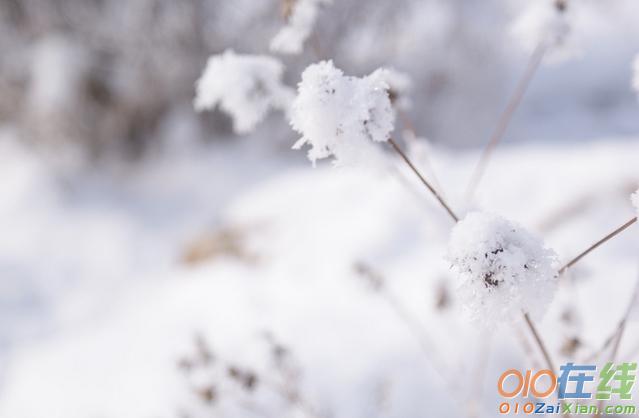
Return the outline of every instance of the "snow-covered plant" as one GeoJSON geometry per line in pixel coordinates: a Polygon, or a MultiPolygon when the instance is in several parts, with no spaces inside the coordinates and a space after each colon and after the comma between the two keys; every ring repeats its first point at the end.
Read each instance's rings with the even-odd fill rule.
{"type": "Polygon", "coordinates": [[[406,74],[397,70],[388,68],[378,70],[379,76],[383,81],[387,83],[389,96],[392,104],[401,109],[405,109],[409,108],[411,103],[408,94],[412,84],[410,77],[406,74]]]}
{"type": "Polygon", "coordinates": [[[283,84],[281,80],[284,67],[277,59],[271,57],[259,55],[245,55],[237,54],[231,50],[227,50],[223,53],[211,56],[202,75],[197,82],[197,88],[195,102],[195,107],[198,111],[214,109],[217,105],[225,112],[232,116],[234,129],[238,133],[246,133],[252,131],[258,123],[262,121],[271,108],[287,111],[294,96],[293,89],[283,84]]]}
{"type": "Polygon", "coordinates": [[[635,91],[639,94],[639,53],[635,58],[633,64],[633,78],[632,85],[635,91]]]}
{"type": "Polygon", "coordinates": [[[307,157],[314,163],[319,159],[334,156],[336,165],[350,164],[366,160],[376,150],[372,142],[387,142],[394,127],[395,114],[389,96],[386,70],[378,70],[367,76],[361,78],[344,75],[342,71],[335,67],[331,61],[324,61],[308,67],[303,73],[298,88],[298,94],[293,103],[290,114],[292,127],[303,136],[292,148],[298,149],[308,143],[311,147],[307,157]]]}
{"type": "Polygon", "coordinates": [[[286,54],[298,54],[302,52],[304,43],[311,34],[316,21],[320,6],[331,4],[333,0],[284,0],[287,7],[285,14],[287,22],[280,30],[271,41],[270,45],[270,49],[275,52],[286,54]]]}
{"type": "Polygon", "coordinates": [[[520,16],[514,20],[511,28],[513,35],[517,38],[524,48],[530,51],[539,47],[546,49],[545,55],[552,61],[559,62],[570,58],[577,53],[572,34],[572,15],[568,0],[545,0],[528,2],[520,16]]]}
{"type": "Polygon", "coordinates": [[[449,244],[447,258],[460,279],[458,296],[463,305],[468,308],[473,318],[489,325],[520,317],[523,312],[539,317],[545,310],[554,295],[557,283],[556,255],[553,251],[545,247],[542,241],[517,224],[493,214],[482,212],[471,212],[453,228],[449,244]]]}

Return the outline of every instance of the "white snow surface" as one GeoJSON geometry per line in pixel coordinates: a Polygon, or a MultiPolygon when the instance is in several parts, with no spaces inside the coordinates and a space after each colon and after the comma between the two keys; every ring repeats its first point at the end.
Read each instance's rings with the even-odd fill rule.
{"type": "MultiPolygon", "coordinates": [[[[247,396],[224,380],[224,366],[229,363],[247,366],[262,376],[275,376],[263,335],[266,331],[287,346],[300,366],[300,387],[307,401],[336,418],[383,417],[459,417],[478,407],[479,416],[495,416],[499,399],[493,386],[506,368],[529,368],[542,360],[535,350],[531,359],[521,344],[522,336],[534,347],[523,325],[500,328],[487,335],[461,314],[464,308],[445,255],[453,223],[407,171],[376,177],[356,169],[309,168],[295,152],[287,160],[257,151],[253,137],[234,145],[215,145],[148,159],[137,169],[117,168],[84,176],[62,177],[38,157],[18,146],[8,133],[2,134],[0,267],[3,271],[0,298],[0,416],[15,418],[157,417],[254,416],[242,406],[247,396]],[[224,225],[239,226],[248,231],[243,246],[255,257],[252,261],[226,254],[192,266],[178,261],[189,238],[224,225]],[[353,266],[364,262],[386,279],[386,288],[421,322],[443,365],[422,354],[419,342],[381,294],[371,289],[353,266]],[[195,334],[207,340],[217,359],[209,374],[188,380],[177,366],[181,358],[193,352],[195,334]],[[200,404],[191,387],[206,378],[219,383],[220,403],[212,407],[200,404]],[[442,365],[457,386],[452,392],[435,370],[442,365]],[[449,303],[437,308],[443,291],[449,303]]],[[[561,262],[567,260],[635,214],[627,196],[638,187],[639,138],[631,137],[563,145],[544,143],[500,147],[474,205],[520,223],[555,249],[561,262]]],[[[637,277],[639,234],[634,226],[589,255],[566,274],[538,328],[558,364],[588,356],[612,333],[628,306],[637,277]],[[578,333],[581,345],[571,358],[561,353],[569,331],[578,333]]],[[[451,205],[462,213],[462,194],[477,153],[431,147],[429,158],[451,205]]],[[[305,416],[260,385],[251,398],[267,416],[305,416]]],[[[619,359],[638,361],[639,324],[631,322],[622,341],[619,359]]]]}

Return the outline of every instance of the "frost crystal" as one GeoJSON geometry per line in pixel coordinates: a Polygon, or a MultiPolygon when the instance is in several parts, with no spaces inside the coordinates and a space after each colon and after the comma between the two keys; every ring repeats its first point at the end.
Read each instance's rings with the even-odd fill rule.
{"type": "Polygon", "coordinates": [[[556,254],[544,246],[543,242],[516,224],[493,214],[481,212],[474,212],[469,214],[453,228],[449,244],[448,259],[460,277],[459,294],[460,300],[469,310],[473,318],[489,325],[520,317],[523,311],[537,317],[541,316],[552,299],[557,283],[556,254]]]}
{"type": "Polygon", "coordinates": [[[304,136],[292,147],[299,150],[304,144],[312,145],[307,157],[314,163],[319,159],[334,156],[336,165],[351,164],[366,160],[376,149],[372,142],[386,142],[394,126],[394,114],[388,92],[389,87],[385,79],[384,70],[378,70],[367,76],[361,78],[345,76],[342,71],[334,67],[332,61],[324,61],[308,67],[303,73],[298,88],[298,94],[293,103],[291,111],[291,123],[293,128],[304,136]]]}
{"type": "Polygon", "coordinates": [[[285,0],[292,8],[287,19],[287,23],[276,35],[271,41],[270,48],[272,51],[286,54],[298,54],[302,52],[304,43],[310,35],[317,19],[319,6],[331,4],[333,0],[285,0]]]}
{"type": "Polygon", "coordinates": [[[529,3],[519,18],[515,20],[511,28],[513,34],[520,42],[524,48],[531,51],[539,46],[547,48],[546,55],[551,61],[560,62],[572,57],[577,53],[571,34],[571,13],[568,9],[567,2],[563,0],[547,0],[529,3]]]}
{"type": "Polygon", "coordinates": [[[271,57],[255,55],[244,55],[236,54],[231,50],[227,50],[223,54],[211,56],[202,75],[196,84],[197,88],[195,102],[195,108],[199,111],[212,109],[217,106],[222,110],[232,116],[234,129],[238,133],[246,133],[252,131],[258,123],[263,120],[270,108],[274,108],[287,111],[294,94],[293,90],[282,83],[283,65],[277,60],[271,57]]]}
{"type": "Polygon", "coordinates": [[[639,54],[635,57],[633,65],[633,80],[632,85],[635,90],[639,95],[639,54]]]}

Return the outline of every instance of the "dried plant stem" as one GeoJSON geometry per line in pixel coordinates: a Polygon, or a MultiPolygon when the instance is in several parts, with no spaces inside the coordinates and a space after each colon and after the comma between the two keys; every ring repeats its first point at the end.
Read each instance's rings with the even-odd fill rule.
{"type": "Polygon", "coordinates": [[[427,331],[418,317],[409,310],[405,305],[402,300],[386,287],[386,279],[364,262],[355,264],[355,271],[361,276],[369,282],[373,289],[389,306],[393,312],[417,341],[424,356],[432,368],[446,386],[451,397],[461,405],[463,401],[458,395],[459,391],[454,380],[450,378],[450,370],[446,365],[442,356],[436,346],[432,341],[427,331]]]}
{"type": "Polygon", "coordinates": [[[441,357],[437,352],[434,345],[425,331],[420,321],[405,308],[404,304],[393,294],[386,289],[380,289],[380,295],[384,298],[391,308],[399,318],[406,326],[415,337],[419,343],[422,350],[432,361],[433,366],[440,375],[445,376],[447,368],[443,364],[441,357]]]}
{"type": "Polygon", "coordinates": [[[532,366],[536,369],[540,369],[541,365],[538,361],[537,357],[534,354],[533,349],[525,335],[524,331],[520,327],[513,325],[513,330],[515,333],[518,340],[521,345],[525,355],[530,361],[532,366]]]}
{"type": "Polygon", "coordinates": [[[532,80],[542,61],[546,48],[542,43],[533,51],[523,75],[519,81],[513,94],[510,98],[505,109],[501,114],[495,129],[489,141],[484,148],[477,164],[470,179],[466,192],[466,201],[472,200],[474,194],[484,174],[491,156],[494,150],[502,140],[508,126],[515,112],[519,106],[532,80]]]}
{"type": "Polygon", "coordinates": [[[619,328],[618,326],[609,337],[608,336],[600,348],[598,349],[587,357],[584,361],[586,363],[592,362],[593,361],[598,357],[612,344],[618,334],[619,328]]]}
{"type": "Polygon", "coordinates": [[[614,342],[613,350],[612,351],[615,356],[619,348],[619,340],[621,339],[621,335],[624,331],[627,319],[627,315],[622,318],[622,319],[617,326],[614,331],[604,342],[601,348],[596,351],[586,358],[585,362],[589,362],[593,361],[603,353],[614,342]]]}
{"type": "Polygon", "coordinates": [[[415,136],[417,136],[415,127],[411,120],[401,108],[397,107],[396,110],[399,119],[403,125],[405,130],[409,131],[410,132],[415,136]]]}
{"type": "Polygon", "coordinates": [[[614,361],[616,358],[619,350],[620,344],[625,328],[626,323],[626,319],[624,318],[619,325],[616,341],[611,354],[610,361],[614,361]]]}
{"type": "MultiPolygon", "coordinates": [[[[553,361],[551,356],[536,327],[530,317],[528,313],[523,313],[524,319],[534,338],[543,356],[547,366],[553,373],[557,372],[554,361],[553,361]]],[[[565,413],[564,416],[569,417],[570,415],[565,413]]],[[[559,401],[563,406],[564,402],[559,401]]]]}
{"type": "MultiPolygon", "coordinates": [[[[309,418],[325,418],[325,416],[317,411],[313,405],[296,391],[292,391],[284,386],[272,380],[262,379],[261,384],[278,396],[289,403],[290,407],[295,408],[305,416],[309,418]]],[[[261,407],[254,402],[247,400],[245,400],[238,403],[248,412],[258,415],[268,417],[268,413],[264,412],[262,407],[261,407]]]]}
{"type": "MultiPolygon", "coordinates": [[[[399,106],[396,110],[399,119],[403,126],[403,137],[407,144],[411,143],[415,144],[418,142],[417,138],[418,136],[414,126],[407,114],[399,106]]],[[[435,189],[437,189],[445,198],[443,190],[437,176],[430,158],[428,154],[425,154],[423,163],[425,167],[429,172],[432,178],[432,182],[435,189]]]]}
{"type": "Polygon", "coordinates": [[[312,50],[313,55],[319,60],[324,59],[327,55],[322,45],[318,34],[314,30],[310,36],[308,41],[312,50]]]}
{"type": "Polygon", "coordinates": [[[564,266],[559,269],[559,275],[563,274],[564,272],[575,264],[592,251],[601,245],[620,233],[629,227],[637,221],[637,217],[634,217],[604,237],[593,244],[585,250],[565,264],[564,266]]]}
{"type": "Polygon", "coordinates": [[[421,323],[414,315],[407,310],[402,302],[393,294],[386,289],[379,289],[380,295],[384,298],[391,308],[418,341],[421,349],[424,355],[428,360],[434,370],[445,383],[449,393],[453,399],[461,405],[463,401],[458,395],[459,390],[453,379],[449,378],[450,374],[450,369],[446,367],[441,357],[421,323]]]}
{"type": "Polygon", "coordinates": [[[440,356],[420,320],[406,308],[405,303],[386,287],[386,279],[380,273],[364,262],[358,262],[355,266],[355,271],[363,278],[367,280],[372,289],[384,299],[391,309],[404,324],[410,332],[418,341],[423,352],[432,361],[434,369],[444,378],[446,374],[447,369],[441,360],[442,356],[440,356]]]}
{"type": "Polygon", "coordinates": [[[610,336],[606,338],[601,348],[596,351],[586,358],[585,362],[589,362],[594,361],[598,357],[615,341],[615,348],[613,348],[613,355],[618,351],[618,345],[621,334],[625,328],[626,323],[634,307],[634,303],[639,295],[639,278],[635,285],[634,290],[627,308],[618,325],[610,336]]]}
{"type": "Polygon", "coordinates": [[[423,185],[427,188],[444,208],[450,216],[456,223],[460,220],[455,213],[451,209],[440,194],[437,191],[423,176],[420,172],[401,149],[398,145],[393,139],[394,138],[389,138],[388,142],[389,142],[394,150],[401,158],[406,164],[420,180],[423,185]]]}
{"type": "Polygon", "coordinates": [[[540,335],[536,327],[532,321],[528,313],[524,313],[524,317],[525,321],[533,336],[542,354],[549,369],[556,373],[556,368],[547,348],[540,335]]]}
{"type": "MultiPolygon", "coordinates": [[[[618,353],[621,340],[625,328],[626,318],[625,316],[621,321],[616,331],[615,336],[615,341],[609,360],[610,362],[614,362],[618,353]]],[[[597,404],[597,412],[593,417],[597,418],[601,416],[601,410],[603,409],[605,401],[600,399],[597,404]]]]}
{"type": "Polygon", "coordinates": [[[322,418],[325,416],[323,414],[319,413],[311,403],[300,395],[298,392],[289,392],[286,388],[280,388],[278,393],[285,399],[289,401],[293,405],[306,415],[311,418],[322,418]]]}

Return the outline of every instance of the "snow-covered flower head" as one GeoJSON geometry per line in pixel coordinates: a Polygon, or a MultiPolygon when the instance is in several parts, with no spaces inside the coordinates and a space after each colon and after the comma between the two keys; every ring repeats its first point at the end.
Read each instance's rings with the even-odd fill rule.
{"type": "Polygon", "coordinates": [[[291,9],[287,14],[287,23],[276,35],[271,41],[270,46],[271,51],[286,54],[298,54],[302,52],[304,43],[310,35],[315,24],[320,6],[331,4],[333,0],[285,0],[291,9]]]}
{"type": "Polygon", "coordinates": [[[298,88],[298,94],[293,103],[290,115],[292,127],[303,136],[292,148],[297,149],[308,143],[311,147],[307,155],[313,163],[318,159],[334,156],[337,164],[349,164],[366,158],[366,154],[373,149],[372,142],[386,142],[394,126],[395,115],[388,94],[389,87],[384,78],[384,70],[378,70],[362,78],[346,76],[329,61],[324,61],[308,67],[303,73],[298,88]]]}
{"type": "Polygon", "coordinates": [[[284,85],[281,80],[283,71],[283,65],[273,57],[254,55],[240,55],[231,50],[227,50],[222,54],[214,55],[209,58],[205,70],[196,85],[197,89],[194,104],[197,111],[214,109],[217,105],[225,112],[232,116],[234,129],[238,133],[246,133],[252,131],[257,124],[263,120],[270,108],[274,108],[287,111],[294,94],[293,89],[284,85]]]}
{"type": "Polygon", "coordinates": [[[460,302],[470,311],[473,318],[489,325],[520,317],[523,311],[537,317],[541,316],[552,299],[557,283],[556,255],[553,251],[545,247],[542,241],[515,223],[493,214],[482,212],[471,212],[454,227],[450,239],[447,258],[460,278],[459,291],[460,302]]]}
{"type": "Polygon", "coordinates": [[[633,64],[633,76],[632,85],[635,91],[639,94],[639,53],[635,58],[633,64]]]}
{"type": "Polygon", "coordinates": [[[558,62],[571,58],[578,53],[572,33],[572,13],[567,0],[542,0],[528,2],[520,16],[514,21],[511,27],[512,32],[526,50],[531,51],[539,46],[546,48],[546,55],[551,61],[558,62]]]}

